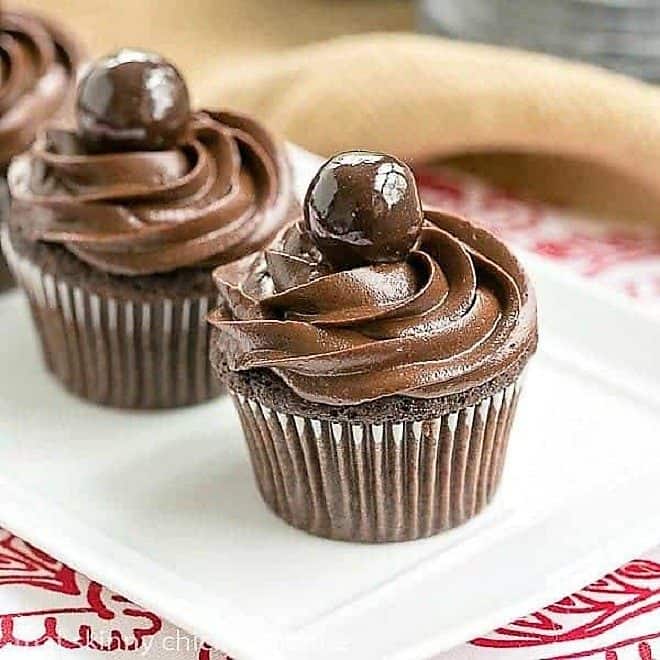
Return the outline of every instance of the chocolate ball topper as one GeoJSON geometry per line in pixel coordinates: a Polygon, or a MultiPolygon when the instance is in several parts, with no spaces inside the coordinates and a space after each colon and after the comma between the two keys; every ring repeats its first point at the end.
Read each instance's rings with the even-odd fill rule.
{"type": "Polygon", "coordinates": [[[78,86],[76,109],[79,134],[84,146],[92,152],[114,151],[163,150],[173,147],[185,133],[190,115],[190,105],[188,89],[182,77],[175,67],[157,54],[129,49],[124,49],[94,62],[78,86]]]}
{"type": "Polygon", "coordinates": [[[366,264],[394,262],[404,260],[419,238],[423,222],[421,204],[413,175],[409,167],[393,156],[363,151],[352,151],[335,155],[322,166],[312,181],[307,192],[304,208],[305,221],[314,241],[325,256],[337,268],[351,268],[366,264]]]}

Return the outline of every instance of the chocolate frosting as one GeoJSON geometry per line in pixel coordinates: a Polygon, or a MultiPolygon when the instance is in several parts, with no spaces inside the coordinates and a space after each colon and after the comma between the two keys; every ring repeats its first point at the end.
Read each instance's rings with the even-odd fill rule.
{"type": "Polygon", "coordinates": [[[14,160],[8,176],[16,215],[20,214],[23,233],[28,239],[59,243],[87,264],[112,274],[143,275],[166,272],[185,267],[210,266],[231,262],[263,248],[281,229],[295,207],[290,169],[284,149],[260,124],[246,117],[228,112],[201,111],[191,115],[185,137],[171,148],[158,151],[122,151],[99,153],[87,151],[75,130],[51,129],[39,138],[29,153],[14,160]]]}
{"type": "Polygon", "coordinates": [[[33,140],[38,126],[58,112],[65,102],[73,86],[81,55],[73,40],[56,26],[48,21],[25,12],[7,11],[1,10],[0,15],[0,56],[2,64],[2,74],[0,82],[0,167],[5,167],[14,155],[25,150],[33,140]]]}
{"type": "Polygon", "coordinates": [[[273,246],[250,263],[246,262],[216,269],[215,277],[224,305],[210,316],[211,323],[219,330],[229,370],[237,371],[269,367],[305,400],[334,405],[354,405],[393,395],[432,398],[455,394],[486,383],[534,352],[536,338],[536,303],[530,284],[520,265],[503,244],[487,232],[462,219],[433,210],[426,210],[420,240],[406,258],[394,263],[376,263],[339,271],[328,264],[303,222],[288,228],[273,246]]]}

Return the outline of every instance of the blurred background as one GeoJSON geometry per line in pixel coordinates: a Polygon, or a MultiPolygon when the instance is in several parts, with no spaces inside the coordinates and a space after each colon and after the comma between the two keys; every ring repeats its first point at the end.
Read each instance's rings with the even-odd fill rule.
{"type": "Polygon", "coordinates": [[[48,13],[76,31],[96,55],[124,46],[139,46],[157,51],[173,60],[186,76],[200,103],[213,98],[213,91],[207,88],[215,75],[240,63],[261,58],[293,47],[329,39],[335,36],[377,31],[414,30],[416,16],[414,3],[403,0],[186,0],[117,0],[113,2],[102,0],[22,0],[14,4],[48,13]]]}
{"type": "Polygon", "coordinates": [[[472,173],[523,196],[629,222],[660,224],[660,90],[644,81],[659,78],[660,0],[186,0],[21,0],[19,4],[53,16],[78,34],[93,54],[101,54],[126,45],[156,50],[169,58],[185,73],[197,105],[229,107],[248,112],[308,150],[325,155],[346,148],[366,147],[392,152],[415,163],[439,163],[472,173]],[[623,77],[593,64],[636,76],[623,77]]]}
{"type": "Polygon", "coordinates": [[[48,11],[73,25],[94,51],[103,52],[131,42],[162,51],[179,62],[192,81],[204,81],[211,61],[222,55],[230,65],[233,59],[261,55],[339,35],[354,34],[370,31],[419,30],[468,40],[527,48],[591,62],[654,81],[660,79],[660,2],[653,0],[355,0],[246,0],[191,0],[185,3],[169,0],[122,1],[107,3],[100,0],[28,0],[21,4],[48,11]]]}
{"type": "Polygon", "coordinates": [[[586,61],[654,81],[660,80],[660,3],[656,0],[529,0],[525,2],[518,0],[419,0],[419,23],[422,28],[430,31],[471,40],[522,47],[586,61]]]}

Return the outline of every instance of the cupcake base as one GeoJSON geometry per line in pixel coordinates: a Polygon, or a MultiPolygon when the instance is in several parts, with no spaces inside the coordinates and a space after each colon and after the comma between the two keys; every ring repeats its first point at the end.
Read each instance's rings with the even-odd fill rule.
{"type": "Polygon", "coordinates": [[[188,296],[180,280],[168,295],[143,290],[136,286],[132,290],[127,278],[85,277],[88,267],[80,262],[80,268],[73,262],[74,256],[61,254],[63,248],[42,246],[36,255],[19,253],[6,227],[2,237],[3,249],[16,280],[27,295],[48,370],[72,393],[99,404],[121,408],[142,409],[171,408],[199,403],[220,395],[223,389],[213,373],[208,360],[209,333],[206,321],[207,311],[217,303],[209,273],[207,294],[192,285],[188,296]],[[62,267],[60,274],[53,265],[62,267]]]}
{"type": "Polygon", "coordinates": [[[337,540],[368,542],[406,541],[427,537],[462,524],[480,512],[492,499],[500,482],[510,430],[520,391],[520,376],[514,382],[471,406],[432,418],[415,421],[339,422],[277,411],[240,393],[231,393],[243,427],[258,488],[267,505],[287,523],[316,535],[337,540]]]}
{"type": "MultiPolygon", "coordinates": [[[[0,227],[7,222],[9,210],[10,200],[8,188],[5,178],[1,175],[0,180],[0,227]]],[[[15,287],[15,282],[8,265],[0,250],[0,293],[15,287]]]]}
{"type": "Polygon", "coordinates": [[[0,294],[14,287],[15,283],[10,270],[6,261],[2,254],[0,252],[0,294]]]}

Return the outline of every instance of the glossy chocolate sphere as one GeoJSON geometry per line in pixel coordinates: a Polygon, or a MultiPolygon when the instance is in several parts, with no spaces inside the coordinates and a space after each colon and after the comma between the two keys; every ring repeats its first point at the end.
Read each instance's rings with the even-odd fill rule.
{"type": "Polygon", "coordinates": [[[185,132],[190,116],[189,94],[185,82],[175,67],[158,55],[146,52],[124,49],[112,55],[97,60],[91,67],[78,87],[76,110],[80,137],[87,149],[94,151],[162,150],[173,147],[185,132]]]}
{"type": "Polygon", "coordinates": [[[371,263],[397,262],[405,258],[418,240],[423,222],[421,204],[413,175],[408,166],[392,156],[372,152],[354,151],[336,155],[324,164],[311,182],[305,201],[305,219],[313,239],[325,256],[335,267],[350,268],[371,263]]]}

